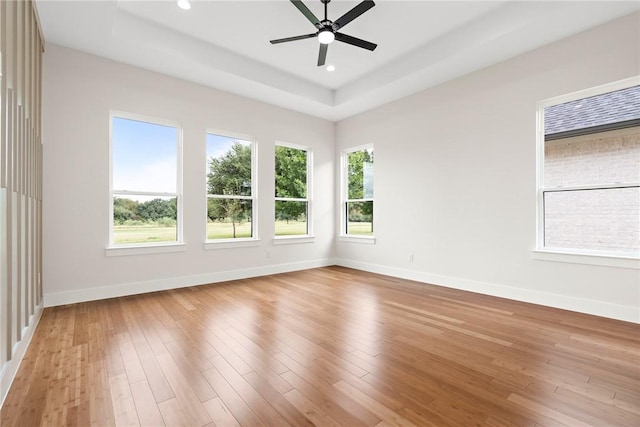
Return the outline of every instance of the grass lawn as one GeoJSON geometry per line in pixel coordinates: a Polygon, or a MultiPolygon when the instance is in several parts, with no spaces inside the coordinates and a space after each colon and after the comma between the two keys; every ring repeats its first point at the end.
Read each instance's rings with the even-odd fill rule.
{"type": "Polygon", "coordinates": [[[163,227],[156,224],[146,224],[133,226],[121,225],[114,225],[113,231],[114,235],[114,243],[119,244],[144,243],[176,242],[176,227],[163,227]]]}
{"type": "MultiPolygon", "coordinates": [[[[233,227],[232,223],[222,222],[207,222],[207,239],[229,239],[233,238],[233,227]]],[[[244,222],[240,224],[236,224],[236,238],[247,238],[251,237],[251,222],[244,222]]]]}
{"type": "Polygon", "coordinates": [[[348,225],[348,234],[363,235],[372,235],[373,233],[372,228],[372,224],[369,222],[349,222],[348,225]]]}
{"type": "Polygon", "coordinates": [[[275,236],[307,235],[307,225],[306,221],[289,221],[288,223],[285,221],[276,221],[275,226],[275,236]]]}
{"type": "MultiPolygon", "coordinates": [[[[114,225],[114,244],[121,244],[146,243],[153,243],[172,242],[176,241],[176,227],[163,227],[156,224],[145,224],[143,225],[114,225]]],[[[276,221],[275,228],[276,236],[307,235],[307,224],[303,221],[276,221]]],[[[228,239],[233,238],[231,223],[212,222],[207,224],[207,239],[211,240],[218,239],[228,239]]],[[[371,223],[362,223],[349,223],[349,234],[364,235],[372,235],[371,223]]],[[[236,238],[246,238],[251,237],[251,222],[245,222],[241,224],[236,224],[236,238]]]]}

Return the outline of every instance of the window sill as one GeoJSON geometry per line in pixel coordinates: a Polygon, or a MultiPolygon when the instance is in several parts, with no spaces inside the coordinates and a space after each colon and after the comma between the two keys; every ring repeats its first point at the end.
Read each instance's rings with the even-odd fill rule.
{"type": "Polygon", "coordinates": [[[621,256],[601,254],[586,254],[571,252],[566,252],[558,250],[540,249],[532,251],[531,255],[532,259],[547,261],[573,263],[633,269],[640,269],[640,259],[632,256],[621,256]]]}
{"type": "Polygon", "coordinates": [[[273,245],[294,244],[313,243],[315,240],[315,236],[305,235],[301,235],[297,236],[277,236],[273,238],[273,245]]]}
{"type": "Polygon", "coordinates": [[[113,246],[105,248],[105,256],[120,256],[141,255],[162,253],[183,252],[187,249],[185,243],[168,243],[166,244],[143,245],[131,246],[113,246]]]}
{"type": "Polygon", "coordinates": [[[376,243],[376,238],[372,236],[362,236],[344,235],[340,235],[342,236],[338,236],[338,240],[342,242],[354,243],[375,245],[376,243]]]}
{"type": "Polygon", "coordinates": [[[204,243],[204,249],[207,250],[225,249],[234,248],[253,247],[260,246],[260,239],[221,239],[219,240],[209,240],[204,243]]]}

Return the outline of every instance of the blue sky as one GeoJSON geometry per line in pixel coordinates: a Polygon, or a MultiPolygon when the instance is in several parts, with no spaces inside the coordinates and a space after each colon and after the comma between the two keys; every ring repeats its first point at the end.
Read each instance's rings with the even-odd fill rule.
{"type": "Polygon", "coordinates": [[[225,154],[232,146],[235,142],[239,142],[245,145],[250,144],[250,142],[236,138],[225,136],[218,135],[207,133],[206,138],[206,154],[207,162],[212,157],[216,158],[221,156],[225,154]]]}
{"type": "Polygon", "coordinates": [[[157,192],[176,192],[177,151],[177,128],[115,117],[112,124],[113,187],[114,190],[144,191],[157,192]]]}
{"type": "MultiPolygon", "coordinates": [[[[116,117],[114,117],[112,124],[113,187],[114,190],[142,191],[147,192],[167,192],[172,193],[176,191],[177,152],[177,136],[178,128],[116,117]]],[[[212,157],[216,158],[225,154],[236,141],[246,144],[251,143],[236,138],[206,133],[206,156],[208,173],[208,160],[212,157]]]]}

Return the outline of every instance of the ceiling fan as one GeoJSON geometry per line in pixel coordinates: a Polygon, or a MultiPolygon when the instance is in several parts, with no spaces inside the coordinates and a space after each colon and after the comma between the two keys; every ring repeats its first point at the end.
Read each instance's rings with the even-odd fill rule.
{"type": "Polygon", "coordinates": [[[364,0],[335,21],[328,20],[327,15],[327,5],[332,0],[320,0],[324,5],[324,19],[321,21],[311,12],[301,0],[290,0],[298,9],[319,31],[309,34],[279,39],[269,41],[271,44],[275,44],[317,37],[320,46],[317,65],[321,66],[325,65],[328,47],[328,45],[335,40],[373,51],[378,45],[355,37],[338,32],[341,29],[356,18],[375,6],[374,0],[364,0]]]}

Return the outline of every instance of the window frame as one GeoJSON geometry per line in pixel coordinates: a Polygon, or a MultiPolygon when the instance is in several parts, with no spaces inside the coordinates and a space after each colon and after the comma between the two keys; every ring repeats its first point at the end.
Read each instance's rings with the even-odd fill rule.
{"type": "Polygon", "coordinates": [[[250,135],[226,130],[207,128],[205,132],[204,145],[205,143],[205,178],[209,172],[208,159],[206,153],[206,135],[211,134],[217,136],[245,141],[250,143],[251,151],[251,196],[241,196],[215,195],[209,194],[205,184],[204,225],[204,235],[205,239],[204,246],[205,250],[230,248],[258,246],[260,242],[258,231],[258,169],[258,139],[250,135]],[[208,239],[207,232],[208,201],[210,198],[219,199],[234,199],[251,200],[251,231],[251,237],[230,238],[220,239],[208,239]]]}
{"type": "Polygon", "coordinates": [[[576,186],[556,187],[548,187],[544,185],[545,162],[545,108],[556,105],[640,85],[640,76],[633,77],[543,100],[538,102],[536,108],[536,240],[535,247],[532,251],[532,259],[551,261],[640,269],[640,254],[572,248],[551,248],[545,246],[545,224],[544,197],[546,193],[565,191],[598,190],[621,188],[633,188],[640,187],[640,181],[629,183],[604,183],[576,186]]]}
{"type": "MultiPolygon", "coordinates": [[[[375,210],[375,169],[374,172],[374,197],[370,198],[356,199],[348,199],[348,155],[355,152],[371,149],[375,153],[374,145],[371,143],[343,149],[341,152],[340,161],[340,194],[341,198],[340,207],[340,231],[338,234],[338,240],[345,242],[371,244],[375,244],[376,241],[375,234],[369,235],[347,234],[348,222],[347,218],[348,212],[348,203],[359,202],[372,202],[375,210]]],[[[375,215],[372,216],[372,226],[374,223],[375,215]]]]}
{"type": "Polygon", "coordinates": [[[109,215],[108,244],[105,251],[107,256],[119,256],[186,251],[186,247],[183,236],[183,127],[179,121],[150,116],[142,114],[113,110],[109,110],[109,117],[109,215]],[[113,156],[113,122],[114,118],[141,122],[156,125],[176,128],[176,193],[164,192],[134,191],[114,189],[113,176],[114,161],[113,156]],[[168,242],[139,243],[119,244],[114,243],[114,197],[120,195],[125,196],[130,195],[160,197],[176,197],[176,240],[168,242]]]}
{"type": "Polygon", "coordinates": [[[303,243],[312,243],[315,239],[313,228],[313,204],[312,200],[313,186],[313,152],[311,147],[282,141],[276,141],[274,145],[274,187],[275,185],[275,165],[276,147],[282,147],[305,151],[306,153],[306,198],[287,198],[275,196],[275,186],[274,189],[274,212],[273,216],[274,224],[274,231],[273,244],[303,243]],[[288,201],[307,202],[307,208],[306,220],[307,224],[307,233],[298,235],[285,235],[279,236],[275,234],[275,201],[288,201]]]}

